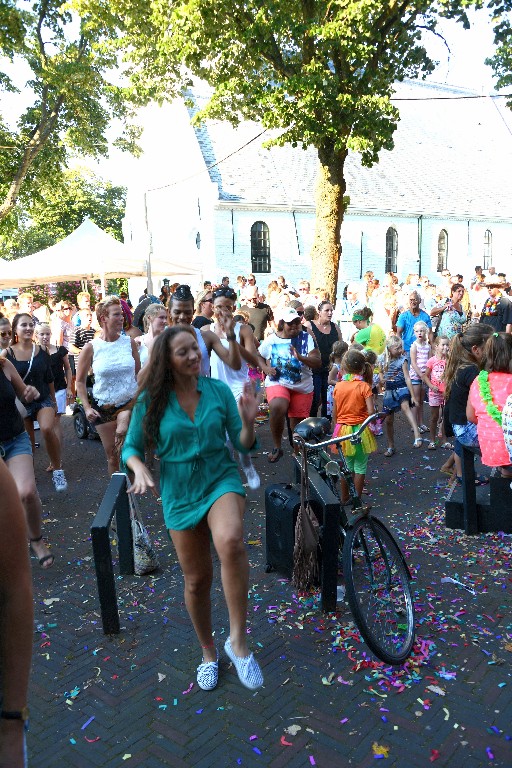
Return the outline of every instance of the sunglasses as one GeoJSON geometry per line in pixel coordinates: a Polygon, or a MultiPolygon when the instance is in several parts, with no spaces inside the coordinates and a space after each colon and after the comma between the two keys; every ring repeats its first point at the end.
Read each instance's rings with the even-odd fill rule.
{"type": "Polygon", "coordinates": [[[303,317],[304,315],[304,311],[300,311],[296,310],[296,311],[299,316],[299,317],[303,317]]]}
{"type": "Polygon", "coordinates": [[[67,311],[71,310],[71,307],[60,307],[62,308],[58,311],[67,311]]]}
{"type": "Polygon", "coordinates": [[[4,337],[9,337],[11,336],[11,332],[9,331],[5,332],[0,332],[0,336],[6,338],[4,337]]]}
{"type": "Polygon", "coordinates": [[[213,299],[205,299],[201,302],[204,303],[209,303],[213,304],[213,299]]]}

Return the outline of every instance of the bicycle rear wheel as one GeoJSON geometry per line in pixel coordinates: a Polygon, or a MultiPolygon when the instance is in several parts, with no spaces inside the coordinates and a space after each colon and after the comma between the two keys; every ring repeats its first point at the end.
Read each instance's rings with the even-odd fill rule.
{"type": "Polygon", "coordinates": [[[400,550],[391,534],[380,521],[372,517],[363,517],[358,520],[351,529],[347,530],[343,550],[343,569],[346,587],[346,596],[354,618],[363,638],[374,654],[384,662],[396,665],[402,663],[410,654],[414,642],[415,630],[414,610],[410,587],[410,576],[400,550]]]}

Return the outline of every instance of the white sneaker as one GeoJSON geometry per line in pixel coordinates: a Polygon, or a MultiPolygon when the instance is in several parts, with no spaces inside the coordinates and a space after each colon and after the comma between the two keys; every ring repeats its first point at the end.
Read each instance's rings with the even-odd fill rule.
{"type": "Polygon", "coordinates": [[[62,492],[66,491],[68,486],[67,483],[64,472],[61,468],[60,470],[54,470],[52,474],[53,483],[57,492],[62,492]]]}
{"type": "Polygon", "coordinates": [[[257,490],[260,486],[260,478],[256,470],[252,464],[248,467],[243,467],[244,472],[246,476],[248,486],[252,490],[257,490]]]}

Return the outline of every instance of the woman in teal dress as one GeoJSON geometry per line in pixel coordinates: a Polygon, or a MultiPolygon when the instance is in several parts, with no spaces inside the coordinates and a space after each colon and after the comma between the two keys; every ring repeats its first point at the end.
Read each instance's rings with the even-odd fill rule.
{"type": "Polygon", "coordinates": [[[175,547],[184,576],[186,605],[200,644],[203,658],[197,673],[198,685],[205,690],[212,690],[218,682],[218,654],[213,640],[210,595],[213,573],[210,545],[210,534],[220,560],[222,582],[229,613],[230,633],[224,648],[244,686],[254,690],[263,684],[263,678],[258,664],[247,646],[246,624],[249,568],[243,537],[244,491],[237,468],[226,446],[226,432],[237,451],[248,453],[256,444],[254,421],[258,411],[258,404],[252,383],[248,382],[238,405],[226,383],[200,376],[201,354],[193,329],[183,326],[175,326],[165,330],[155,341],[151,357],[143,373],[138,395],[122,452],[122,459],[134,474],[132,493],[144,493],[149,489],[155,492],[155,483],[144,462],[144,456],[157,452],[160,460],[160,482],[165,524],[175,547]]]}

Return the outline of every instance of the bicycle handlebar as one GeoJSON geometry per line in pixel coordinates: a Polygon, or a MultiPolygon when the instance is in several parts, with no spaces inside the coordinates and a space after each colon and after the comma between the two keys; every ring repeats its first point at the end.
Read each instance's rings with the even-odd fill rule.
{"type": "Polygon", "coordinates": [[[359,441],[361,435],[368,425],[379,418],[385,418],[387,414],[384,412],[376,412],[368,417],[361,425],[357,431],[351,434],[340,437],[331,438],[323,442],[311,443],[306,442],[301,436],[296,433],[293,434],[293,441],[301,444],[307,449],[317,449],[326,447],[334,444],[338,444],[344,441],[349,440],[355,443],[359,441]]]}

